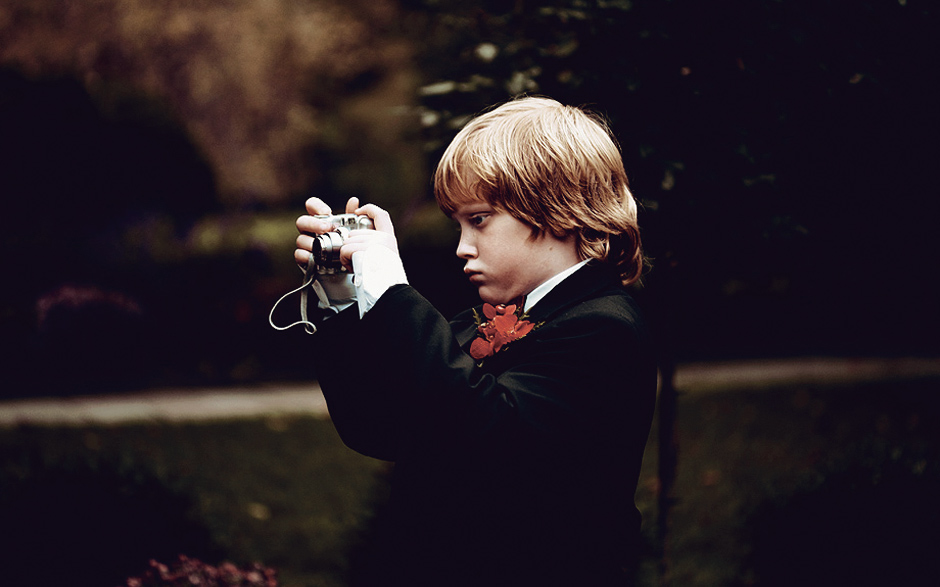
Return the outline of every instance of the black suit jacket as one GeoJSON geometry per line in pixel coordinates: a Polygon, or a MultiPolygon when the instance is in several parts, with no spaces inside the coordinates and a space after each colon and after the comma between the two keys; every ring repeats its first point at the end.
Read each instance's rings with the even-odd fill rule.
{"type": "Polygon", "coordinates": [[[448,322],[410,286],[396,286],[385,293],[361,321],[355,308],[323,323],[317,338],[318,375],[336,428],[346,445],[366,455],[396,462],[389,508],[366,583],[378,585],[623,585],[622,571],[638,548],[639,515],[633,502],[640,466],[655,403],[656,369],[639,311],[614,272],[602,263],[590,262],[558,285],[531,309],[529,319],[541,326],[479,364],[466,353],[477,329],[471,310],[448,322]]]}

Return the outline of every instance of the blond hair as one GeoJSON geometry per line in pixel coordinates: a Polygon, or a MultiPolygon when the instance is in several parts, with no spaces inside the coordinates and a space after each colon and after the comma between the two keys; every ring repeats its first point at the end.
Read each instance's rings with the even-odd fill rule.
{"type": "Polygon", "coordinates": [[[508,102],[473,119],[459,132],[443,154],[435,173],[434,190],[439,207],[450,216],[460,205],[481,200],[507,212],[532,228],[534,236],[546,232],[560,238],[574,234],[581,259],[597,259],[616,266],[624,284],[634,283],[641,276],[643,261],[637,217],[637,204],[630,191],[619,148],[604,120],[592,113],[545,98],[525,97],[508,102]]]}

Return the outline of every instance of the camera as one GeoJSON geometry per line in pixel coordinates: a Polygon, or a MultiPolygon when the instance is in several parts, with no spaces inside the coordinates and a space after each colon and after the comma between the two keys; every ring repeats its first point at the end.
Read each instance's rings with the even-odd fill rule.
{"type": "Polygon", "coordinates": [[[314,237],[311,256],[308,267],[315,266],[318,275],[331,274],[345,271],[340,262],[340,250],[350,231],[360,229],[374,229],[374,224],[369,216],[350,214],[338,214],[336,215],[316,215],[315,218],[329,222],[334,226],[333,230],[314,237]]]}

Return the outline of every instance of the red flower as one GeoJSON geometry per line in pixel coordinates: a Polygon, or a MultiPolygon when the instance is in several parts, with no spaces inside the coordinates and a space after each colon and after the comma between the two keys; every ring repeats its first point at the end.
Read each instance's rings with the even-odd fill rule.
{"type": "Polygon", "coordinates": [[[483,312],[488,321],[482,322],[477,315],[479,337],[473,341],[470,347],[470,355],[475,359],[480,360],[493,355],[506,345],[525,336],[537,326],[535,324],[516,315],[517,305],[502,305],[494,306],[488,303],[484,303],[483,312]]]}

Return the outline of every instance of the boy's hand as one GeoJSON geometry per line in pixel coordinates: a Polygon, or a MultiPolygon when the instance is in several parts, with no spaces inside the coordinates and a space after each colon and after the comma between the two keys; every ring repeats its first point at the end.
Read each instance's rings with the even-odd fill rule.
{"type": "MultiPolygon", "coordinates": [[[[349,199],[346,205],[346,214],[364,214],[373,220],[375,230],[357,230],[351,231],[341,250],[341,263],[348,269],[352,268],[351,258],[354,253],[375,246],[385,246],[398,254],[397,241],[394,235],[394,227],[388,212],[373,204],[360,207],[358,198],[354,197],[349,199]]],[[[312,197],[305,202],[307,214],[299,217],[295,223],[300,233],[296,240],[295,261],[302,267],[307,267],[315,236],[334,229],[330,223],[313,217],[317,215],[332,214],[331,207],[318,198],[312,197]]]]}
{"type": "Polygon", "coordinates": [[[358,198],[351,198],[347,204],[347,213],[364,214],[373,220],[374,230],[353,230],[342,246],[340,253],[341,263],[348,268],[352,268],[352,257],[354,253],[368,249],[375,246],[383,246],[398,254],[397,240],[394,233],[394,227],[388,212],[372,203],[358,208],[358,198]],[[353,203],[357,207],[350,208],[353,203]]]}

